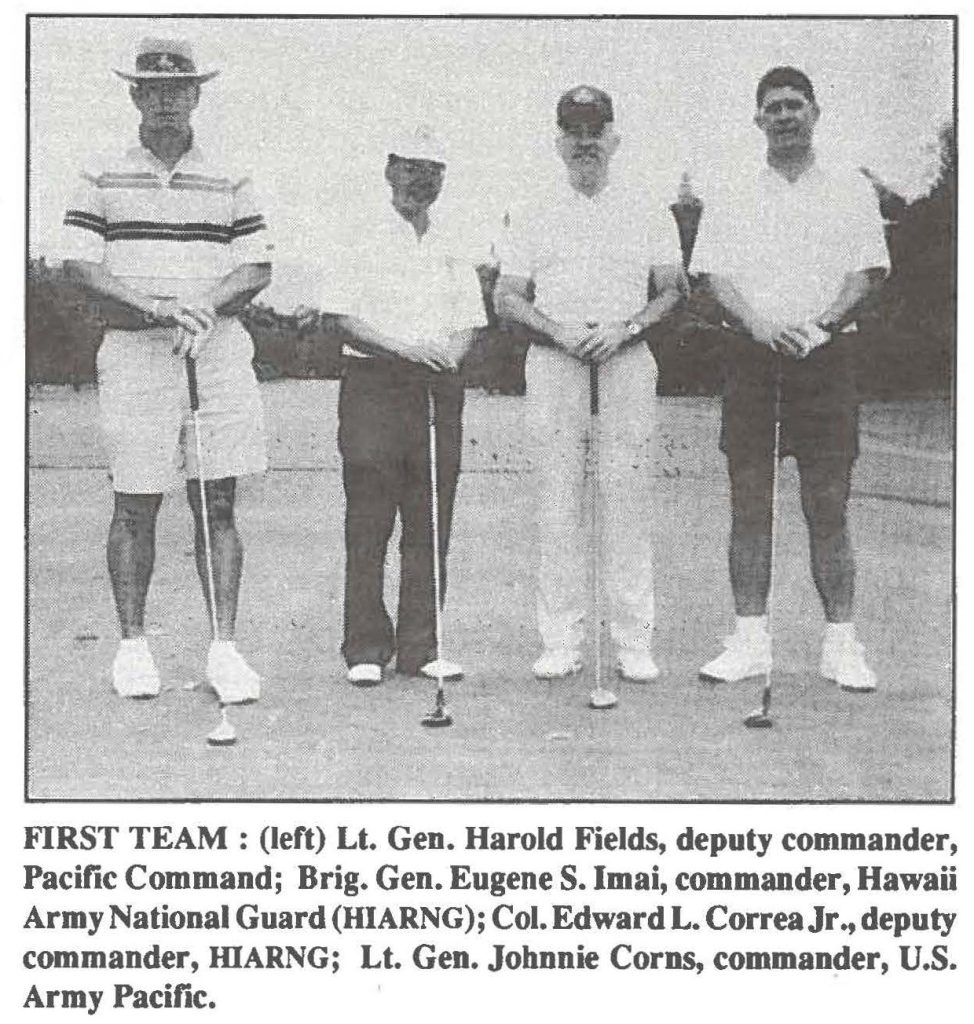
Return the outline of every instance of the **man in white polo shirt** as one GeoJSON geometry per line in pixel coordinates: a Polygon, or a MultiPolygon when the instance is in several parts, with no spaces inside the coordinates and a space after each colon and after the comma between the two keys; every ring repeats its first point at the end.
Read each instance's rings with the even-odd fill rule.
{"type": "Polygon", "coordinates": [[[526,372],[530,446],[535,472],[540,554],[536,601],[538,624],[544,650],[532,668],[538,679],[567,676],[581,668],[582,624],[585,616],[584,443],[589,424],[590,362],[599,364],[601,439],[600,467],[606,532],[606,585],[619,674],[633,681],[651,681],[659,675],[651,650],[654,621],[652,517],[653,505],[652,465],[646,464],[646,441],[655,434],[657,369],[644,334],[681,300],[682,258],[677,227],[664,197],[614,181],[608,171],[621,139],[614,129],[612,99],[601,89],[581,85],[563,94],[557,106],[557,149],[567,172],[554,194],[522,211],[512,210],[495,299],[499,313],[527,325],[548,340],[529,349],[526,372]]]}
{"type": "Polygon", "coordinates": [[[703,679],[732,682],[768,671],[772,655],[766,612],[770,582],[775,391],[780,381],[781,455],[795,455],[800,476],[802,508],[809,530],[811,569],[826,617],[820,672],[846,690],[869,691],[877,686],[852,626],[855,568],[846,515],[852,467],[858,451],[858,403],[851,358],[854,335],[847,330],[861,304],[885,275],[889,261],[876,195],[867,179],[857,170],[829,166],[818,158],[812,142],[819,114],[811,80],[795,67],[777,67],[764,74],[758,86],[755,122],[766,136],[766,162],[753,174],[742,174],[706,200],[691,266],[706,276],[727,317],[743,331],[727,349],[721,444],[728,461],[732,510],[729,566],[737,620],[724,652],[701,669],[703,679]]]}
{"type": "Polygon", "coordinates": [[[434,663],[436,649],[427,392],[431,389],[435,402],[442,603],[445,598],[447,556],[462,444],[463,385],[457,370],[471,342],[474,328],[487,324],[479,280],[459,223],[438,202],[447,169],[443,145],[427,125],[406,131],[389,146],[384,171],[387,190],[345,225],[347,234],[329,267],[323,309],[341,316],[340,323],[355,341],[346,353],[339,403],[339,442],[346,499],[345,528],[346,550],[343,653],[352,685],[373,686],[381,682],[383,669],[395,655],[398,672],[457,679],[463,670],[453,662],[434,663]],[[383,601],[385,555],[397,515],[401,520],[400,577],[397,620],[394,626],[383,601]]]}
{"type": "Polygon", "coordinates": [[[194,143],[191,121],[203,84],[218,73],[197,71],[190,45],[182,40],[144,39],[138,50],[132,70],[115,72],[130,84],[130,95],[141,116],[138,145],[111,152],[87,165],[65,216],[63,255],[66,269],[93,295],[108,326],[98,356],[99,401],[114,491],[114,512],[108,538],[108,565],[123,639],[113,665],[113,686],[120,695],[137,698],[157,695],[161,682],[144,634],[144,612],[155,556],[155,525],[163,494],[183,476],[196,528],[196,563],[207,601],[208,591],[199,476],[188,406],[186,356],[196,361],[218,635],[211,639],[206,676],[224,704],[257,699],[260,679],[235,648],[234,633],[243,551],[233,518],[236,478],[265,469],[262,408],[252,367],[253,343],[235,315],[271,280],[264,219],[252,195],[250,180],[240,170],[211,162],[194,143]]]}

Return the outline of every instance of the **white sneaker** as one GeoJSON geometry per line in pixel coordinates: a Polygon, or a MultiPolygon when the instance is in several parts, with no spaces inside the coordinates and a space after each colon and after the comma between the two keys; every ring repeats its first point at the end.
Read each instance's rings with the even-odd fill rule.
{"type": "Polygon", "coordinates": [[[378,686],[382,680],[382,665],[375,663],[361,663],[350,667],[347,674],[347,679],[352,685],[362,688],[378,686]]]}
{"type": "Polygon", "coordinates": [[[627,650],[617,652],[616,670],[619,676],[631,682],[642,683],[648,683],[656,681],[660,675],[660,671],[650,652],[643,650],[627,650]]]}
{"type": "Polygon", "coordinates": [[[851,632],[837,635],[827,632],[823,643],[820,667],[820,674],[825,678],[837,683],[842,690],[853,692],[871,692],[877,689],[877,678],[865,661],[863,645],[857,641],[851,632]]]}
{"type": "Polygon", "coordinates": [[[725,651],[699,669],[699,679],[712,682],[737,682],[770,672],[772,664],[772,651],[770,634],[763,632],[748,636],[736,631],[732,635],[724,640],[725,651]]]}
{"type": "Polygon", "coordinates": [[[256,701],[260,695],[260,676],[250,668],[232,641],[214,641],[210,644],[206,670],[206,678],[215,691],[221,704],[242,704],[256,701]]]}
{"type": "Polygon", "coordinates": [[[578,672],[582,667],[582,661],[578,651],[566,648],[546,649],[532,666],[532,671],[535,677],[540,680],[552,680],[568,677],[578,672]]]}
{"type": "Polygon", "coordinates": [[[434,680],[441,678],[445,681],[457,681],[463,678],[464,674],[462,666],[457,663],[441,658],[429,662],[421,667],[419,671],[424,677],[434,680]]]}
{"type": "Polygon", "coordinates": [[[158,696],[160,689],[160,678],[145,637],[140,637],[121,641],[112,666],[112,685],[117,694],[124,697],[138,699],[145,699],[158,696]]]}

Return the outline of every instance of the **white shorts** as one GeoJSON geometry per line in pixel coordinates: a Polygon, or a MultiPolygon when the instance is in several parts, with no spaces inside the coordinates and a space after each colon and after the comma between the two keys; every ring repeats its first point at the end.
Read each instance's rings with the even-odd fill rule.
{"type": "MultiPolygon", "coordinates": [[[[172,354],[173,329],[155,328],[142,331],[107,330],[97,358],[101,421],[114,490],[123,493],[162,493],[172,489],[184,479],[199,478],[184,359],[172,354]]],[[[200,436],[206,480],[263,472],[267,468],[262,403],[251,363],[254,349],[252,339],[236,318],[220,318],[197,362],[200,436]]]]}

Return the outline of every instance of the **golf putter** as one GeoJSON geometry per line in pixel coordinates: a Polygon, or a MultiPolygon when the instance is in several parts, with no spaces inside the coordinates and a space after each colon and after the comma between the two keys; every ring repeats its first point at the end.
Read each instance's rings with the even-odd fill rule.
{"type": "MultiPolygon", "coordinates": [[[[768,615],[768,633],[772,633],[774,602],[774,591],[778,511],[777,507],[778,499],[782,375],[781,370],[781,357],[779,354],[775,378],[774,417],[774,443],[772,457],[771,533],[769,588],[767,605],[768,615]]],[[[772,669],[770,665],[766,672],[761,697],[761,706],[747,715],[743,722],[745,727],[755,729],[767,729],[774,725],[770,714],[772,691],[772,669]]]]}
{"type": "MultiPolygon", "coordinates": [[[[215,589],[211,540],[205,483],[205,473],[199,419],[199,402],[197,372],[195,360],[187,356],[185,361],[191,414],[192,418],[201,506],[206,573],[207,591],[212,635],[213,639],[218,639],[218,625],[216,612],[215,589]]],[[[236,743],[236,732],[227,715],[226,707],[221,705],[221,721],[206,737],[208,744],[214,746],[228,746],[236,743]]]]}
{"type": "Polygon", "coordinates": [[[442,622],[440,602],[441,586],[441,573],[439,543],[440,536],[438,502],[438,478],[435,403],[432,381],[427,387],[428,436],[430,469],[431,538],[432,542],[435,642],[437,673],[437,685],[434,709],[420,720],[422,725],[431,728],[452,726],[453,718],[446,708],[442,659],[442,622]]]}
{"type": "Polygon", "coordinates": [[[605,710],[615,707],[618,702],[617,696],[603,685],[603,675],[602,634],[603,630],[602,589],[602,545],[600,477],[599,385],[598,366],[594,361],[589,364],[589,388],[590,410],[589,450],[591,465],[591,531],[590,542],[592,562],[592,601],[595,643],[595,685],[587,705],[594,710],[605,710]]]}

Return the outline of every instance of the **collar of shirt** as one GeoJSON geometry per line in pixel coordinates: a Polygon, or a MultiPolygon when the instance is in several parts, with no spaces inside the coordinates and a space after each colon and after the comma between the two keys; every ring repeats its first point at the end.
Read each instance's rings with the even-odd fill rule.
{"type": "Polygon", "coordinates": [[[537,307],[554,320],[565,323],[603,322],[626,319],[645,306],[649,267],[653,259],[647,241],[648,223],[638,210],[637,193],[610,181],[592,198],[581,194],[563,177],[563,185],[554,204],[542,216],[536,227],[541,236],[533,240],[537,255],[534,270],[535,300],[537,307]]]}
{"type": "Polygon", "coordinates": [[[128,150],[126,154],[127,161],[135,165],[141,164],[144,169],[167,181],[178,173],[185,173],[191,168],[198,170],[206,165],[207,161],[203,152],[195,143],[179,158],[174,166],[170,169],[144,144],[140,143],[128,150]]]}
{"type": "Polygon", "coordinates": [[[341,269],[332,275],[335,288],[330,298],[333,303],[337,297],[338,311],[350,311],[383,332],[395,336],[417,338],[442,336],[450,331],[473,325],[463,318],[457,323],[455,310],[460,305],[458,296],[478,281],[472,267],[459,265],[453,252],[455,231],[446,211],[430,208],[428,230],[420,238],[411,224],[399,214],[385,194],[380,208],[373,207],[355,230],[341,269]]]}

